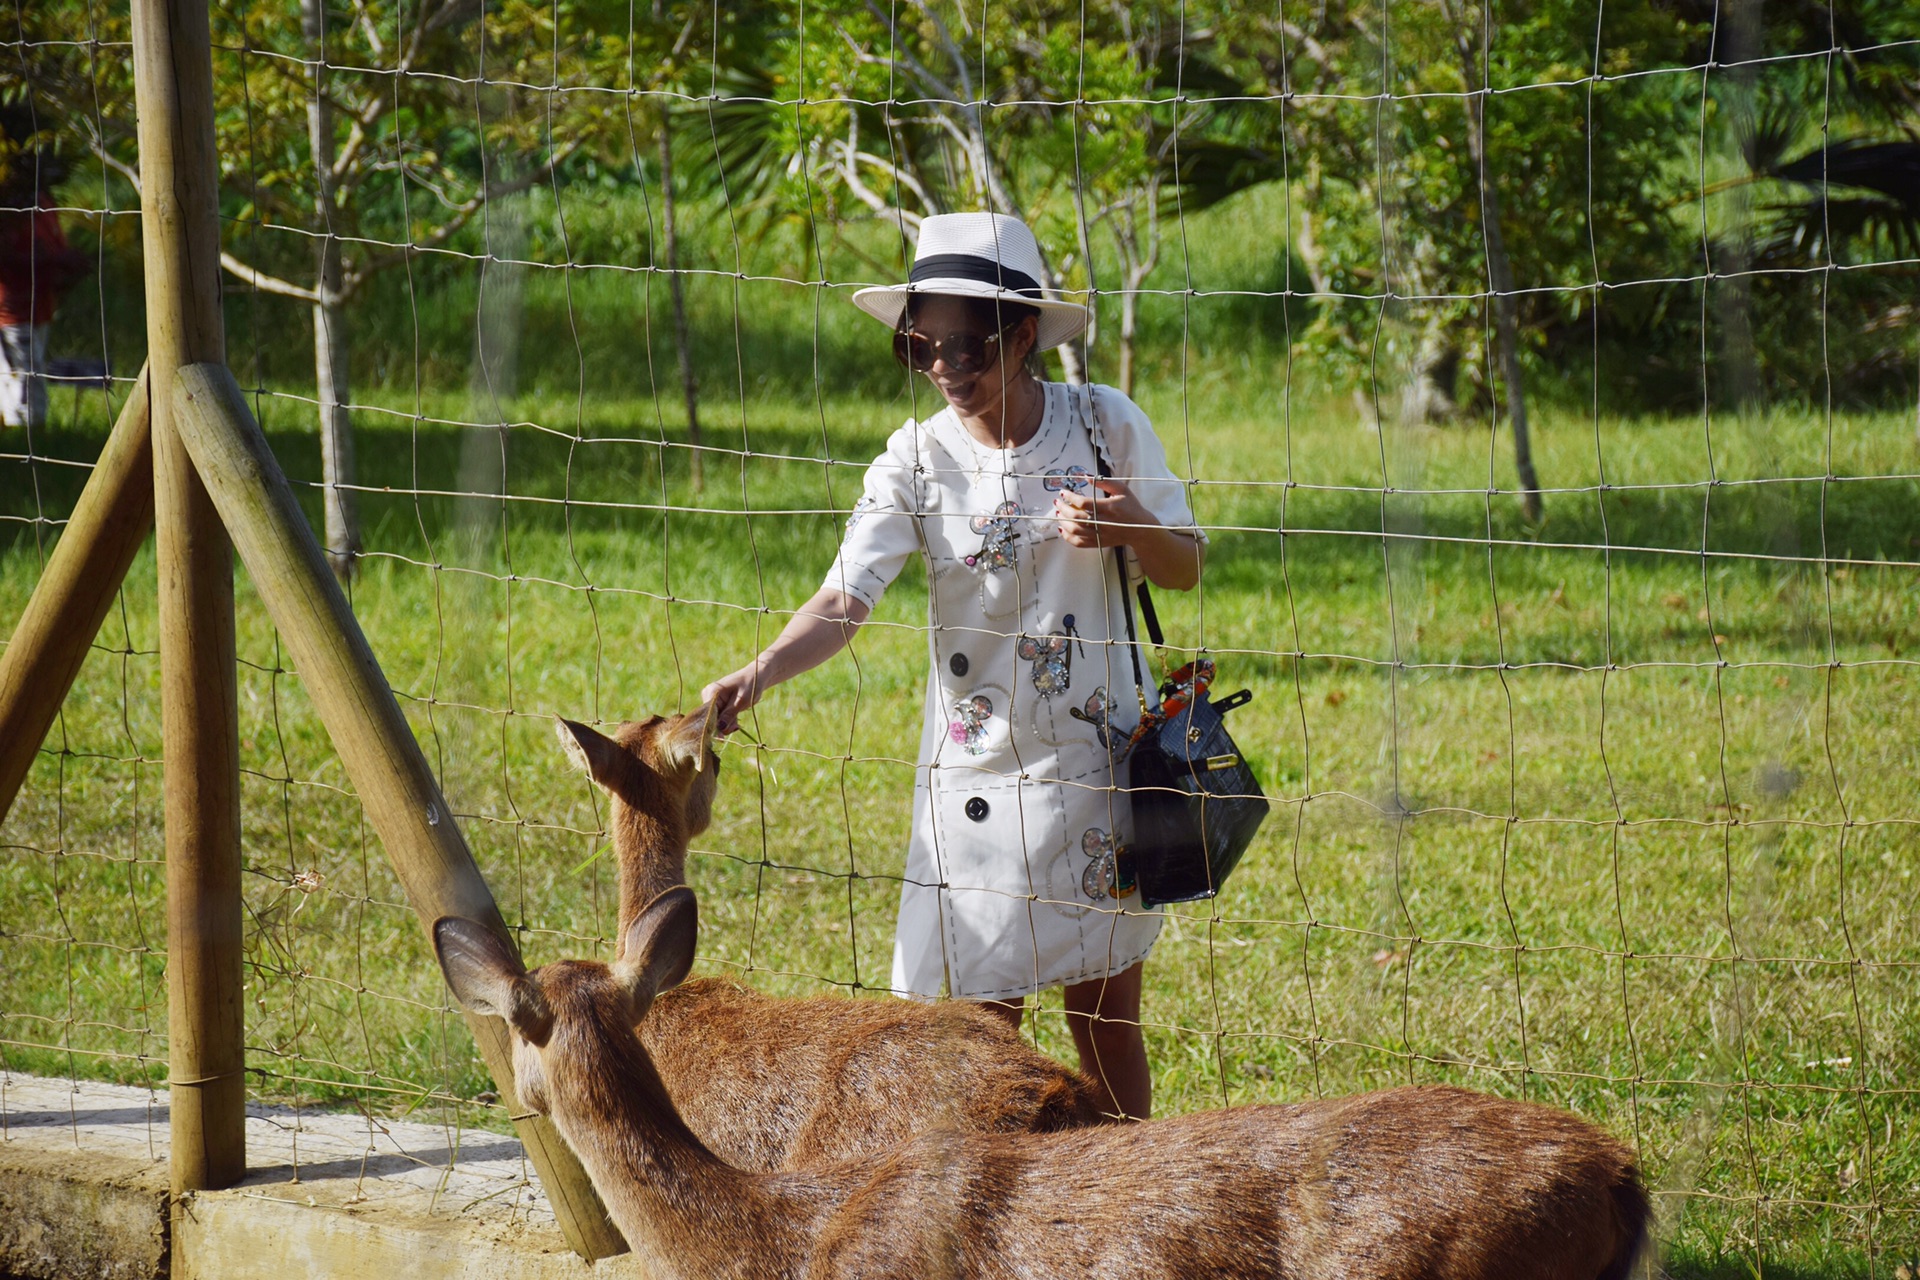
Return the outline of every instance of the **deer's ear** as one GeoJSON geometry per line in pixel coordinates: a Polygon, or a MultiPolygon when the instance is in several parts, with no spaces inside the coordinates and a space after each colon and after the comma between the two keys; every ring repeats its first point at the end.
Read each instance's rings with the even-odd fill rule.
{"type": "Polygon", "coordinates": [[[442,917],[433,926],[435,950],[448,985],[463,1006],[474,1013],[503,1018],[533,1044],[544,1044],[552,1025],[545,1001],[527,977],[523,964],[496,934],[478,923],[460,917],[442,917]]]}
{"type": "Polygon", "coordinates": [[[718,716],[713,713],[712,703],[707,703],[693,711],[678,717],[663,738],[663,747],[668,758],[679,768],[691,767],[696,773],[704,770],[718,724],[718,716]]]}
{"type": "Polygon", "coordinates": [[[602,788],[612,788],[622,762],[630,759],[626,750],[606,736],[583,724],[556,716],[556,735],[563,751],[574,766],[585,772],[602,788]]]}
{"type": "Polygon", "coordinates": [[[624,957],[613,965],[613,973],[632,1000],[634,1021],[638,1022],[658,994],[683,982],[692,967],[697,939],[697,904],[693,891],[684,885],[669,889],[655,898],[638,914],[626,933],[624,957]]]}

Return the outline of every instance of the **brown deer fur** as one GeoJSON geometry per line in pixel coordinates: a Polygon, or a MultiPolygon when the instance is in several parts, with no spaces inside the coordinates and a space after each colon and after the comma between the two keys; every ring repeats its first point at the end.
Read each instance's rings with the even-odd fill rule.
{"type": "MultiPolygon", "coordinates": [[[[724,980],[698,979],[661,994],[639,1036],[691,1131],[728,1164],[751,1170],[806,1168],[890,1148],[921,1130],[1049,1131],[1100,1123],[1108,1103],[1097,1084],[1032,1048],[1001,1020],[966,1002],[929,1005],[904,1000],[782,999],[765,996],[724,980]]],[[[719,767],[704,711],[621,724],[610,737],[568,720],[557,726],[562,746],[609,796],[619,887],[619,956],[628,928],[646,903],[683,881],[688,842],[708,826],[719,767]]]]}
{"type": "Polygon", "coordinates": [[[1625,1277],[1643,1240],[1648,1207],[1628,1148],[1596,1128],[1556,1109],[1445,1087],[1418,1087],[1288,1106],[1257,1106],[1055,1134],[926,1132],[887,1152],[802,1173],[746,1173],[722,1162],[687,1129],[633,1027],[690,968],[697,928],[693,892],[680,886],[640,912],[616,965],[564,960],[528,975],[500,940],[469,920],[437,921],[435,944],[448,982],[468,1009],[509,1019],[521,1100],[550,1117],[580,1158],[649,1276],[824,1280],[828,1277],[971,1278],[1138,1277],[1424,1280],[1625,1277]]]}

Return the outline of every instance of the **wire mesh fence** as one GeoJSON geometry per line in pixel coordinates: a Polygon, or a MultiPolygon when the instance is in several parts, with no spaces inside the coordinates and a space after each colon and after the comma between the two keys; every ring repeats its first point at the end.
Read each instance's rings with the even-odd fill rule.
{"type": "MultiPolygon", "coordinates": [[[[215,7],[231,365],[351,582],[354,605],[530,960],[609,953],[616,899],[603,800],[553,746],[553,715],[604,723],[696,705],[704,684],[750,659],[819,584],[889,430],[940,407],[845,301],[856,287],[904,279],[923,214],[994,206],[1034,222],[1056,287],[1094,305],[1092,334],[1052,359],[1050,376],[1124,385],[1150,415],[1212,546],[1199,588],[1161,603],[1175,652],[1203,649],[1257,696],[1234,724],[1274,803],[1258,843],[1218,899],[1173,908],[1146,969],[1145,1026],[1161,1112],[1439,1080],[1566,1105],[1636,1142],[1661,1204],[1672,1264],[1885,1271],[1920,1254],[1920,930],[1916,930],[1916,496],[1913,206],[1854,163],[1872,136],[1911,137],[1920,48],[1872,4],[1783,16],[1735,5],[1109,6],[628,7],[422,3],[215,7]],[[1515,476],[1515,413],[1526,409],[1535,486],[1515,476]]],[[[239,630],[250,1085],[260,1098],[505,1123],[396,882],[261,609],[242,585],[239,630]]],[[[910,566],[843,657],[767,697],[727,747],[717,821],[692,852],[704,967],[779,993],[884,993],[906,848],[929,629],[923,573],[910,566]]],[[[165,931],[154,573],[141,561],[6,826],[0,870],[0,1066],[13,1071],[163,1081],[165,931]]],[[[43,198],[93,260],[53,329],[57,347],[105,359],[110,387],[55,382],[45,419],[5,430],[0,592],[18,612],[138,363],[137,199],[124,12],[83,2],[12,13],[8,101],[45,145],[10,151],[14,213],[37,206],[18,174],[65,168],[43,198]]],[[[1073,1056],[1057,992],[1027,1025],[1044,1049],[1073,1056]]]]}

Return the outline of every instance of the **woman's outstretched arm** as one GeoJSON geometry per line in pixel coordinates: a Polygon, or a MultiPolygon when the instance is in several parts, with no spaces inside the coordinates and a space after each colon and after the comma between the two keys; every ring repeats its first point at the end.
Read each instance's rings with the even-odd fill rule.
{"type": "Polygon", "coordinates": [[[795,613],[779,636],[751,662],[707,686],[701,700],[711,705],[719,733],[728,734],[737,729],[740,715],[755,704],[774,687],[825,662],[844,648],[871,612],[867,603],[834,587],[824,587],[795,613]]]}

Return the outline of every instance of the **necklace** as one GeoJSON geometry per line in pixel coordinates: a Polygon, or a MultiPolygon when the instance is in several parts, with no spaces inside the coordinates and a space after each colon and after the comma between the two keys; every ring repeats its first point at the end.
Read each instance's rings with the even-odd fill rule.
{"type": "Polygon", "coordinates": [[[1000,445],[983,444],[964,423],[959,423],[960,433],[966,440],[972,459],[972,478],[976,484],[980,482],[987,468],[987,458],[997,459],[999,471],[1005,474],[1010,463],[1012,450],[1032,443],[1045,419],[1048,397],[1045,385],[1028,376],[1021,381],[1034,390],[1034,403],[1032,409],[1025,413],[1021,439],[1017,445],[1010,442],[1016,437],[1007,428],[1004,409],[999,434],[1000,445]]]}
{"type": "Polygon", "coordinates": [[[1032,387],[1035,398],[1032,409],[1022,413],[1023,426],[1018,434],[1009,429],[1008,410],[1003,404],[997,444],[988,446],[1003,454],[1031,442],[1044,416],[1046,401],[1045,389],[1036,379],[1024,378],[1022,384],[1032,387]]]}
{"type": "Polygon", "coordinates": [[[1029,377],[1022,381],[1033,389],[1035,400],[1033,411],[1028,415],[1028,421],[1023,428],[1022,438],[1017,446],[1012,444],[1003,424],[1002,439],[1009,448],[1020,447],[1030,442],[1037,433],[1044,417],[1047,397],[1044,386],[1034,379],[1029,377]]]}

